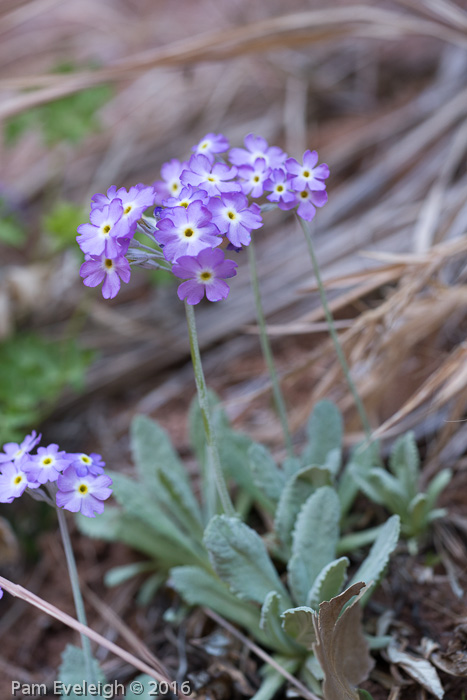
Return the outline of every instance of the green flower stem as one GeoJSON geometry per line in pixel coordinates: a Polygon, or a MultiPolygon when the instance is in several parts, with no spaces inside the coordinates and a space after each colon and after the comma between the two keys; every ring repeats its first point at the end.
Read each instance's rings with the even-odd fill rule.
{"type": "Polygon", "coordinates": [[[272,386],[274,399],[282,427],[287,455],[293,457],[293,447],[287,419],[287,414],[284,399],[281,390],[270,344],[266,329],[266,323],[261,300],[254,247],[253,238],[247,248],[250,268],[250,274],[255,302],[257,319],[260,336],[260,340],[263,356],[268,369],[272,386]]]}
{"type": "MultiPolygon", "coordinates": [[[[56,508],[61,536],[65,553],[70,580],[72,589],[75,607],[78,620],[82,625],[87,626],[87,622],[83,599],[80,590],[78,573],[64,511],[60,508],[56,508]]],[[[85,634],[80,634],[85,663],[86,673],[88,682],[94,684],[98,681],[94,677],[93,664],[93,660],[89,638],[85,634]]]]}
{"type": "Polygon", "coordinates": [[[299,222],[305,236],[316,280],[330,335],[332,339],[339,361],[350,390],[353,396],[367,439],[371,442],[371,428],[362,402],[352,379],[350,375],[350,371],[335,328],[333,317],[328,304],[324,287],[320,273],[319,265],[315,254],[310,231],[308,225],[302,218],[298,216],[299,222]]]}
{"type": "Polygon", "coordinates": [[[197,335],[194,310],[192,305],[185,302],[185,309],[188,328],[191,355],[199,403],[204,425],[208,454],[208,462],[209,466],[212,470],[217,489],[224,512],[229,516],[234,516],[235,512],[227,487],[221,467],[218,447],[209,407],[207,388],[202,365],[197,335]]]}

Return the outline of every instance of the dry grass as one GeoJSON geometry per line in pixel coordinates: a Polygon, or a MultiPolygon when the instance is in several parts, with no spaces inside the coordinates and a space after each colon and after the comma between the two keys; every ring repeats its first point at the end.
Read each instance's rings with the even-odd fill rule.
{"type": "MultiPolygon", "coordinates": [[[[467,13],[453,2],[401,2],[386,6],[337,3],[332,8],[295,1],[286,15],[278,2],[262,8],[240,0],[233,6],[209,2],[181,5],[174,16],[168,2],[155,8],[145,2],[81,3],[79,15],[74,4],[36,0],[13,7],[6,4],[1,19],[0,114],[5,116],[101,82],[115,82],[118,91],[101,112],[106,129],[76,149],[61,144],[48,150],[32,132],[13,149],[2,148],[2,178],[25,206],[52,192],[81,202],[91,192],[116,183],[155,179],[162,160],[182,155],[205,131],[222,129],[236,142],[248,131],[259,131],[294,154],[312,144],[331,166],[330,202],[315,220],[319,254],[326,276],[342,289],[333,301],[334,310],[346,309],[342,337],[356,379],[379,434],[391,435],[417,422],[428,413],[438,413],[464,392],[462,331],[453,338],[453,318],[461,329],[466,299],[462,268],[465,257],[466,206],[467,175],[465,170],[467,93],[465,59],[467,13]],[[50,74],[51,65],[66,57],[81,62],[98,58],[102,68],[69,75],[50,74]],[[395,254],[391,257],[359,255],[361,249],[395,254]],[[107,21],[95,22],[101,12],[107,21]]],[[[1,287],[3,332],[33,313],[49,334],[57,335],[79,299],[88,306],[89,320],[81,336],[83,344],[98,348],[103,356],[89,372],[86,398],[122,390],[187,357],[182,315],[170,290],[151,291],[140,276],[112,307],[82,292],[71,261],[65,275],[55,275],[57,260],[27,266],[6,266],[1,287]]],[[[270,231],[259,236],[262,288],[272,333],[286,339],[310,337],[312,352],[300,355],[292,368],[282,365],[289,392],[306,377],[313,385],[306,400],[291,413],[296,428],[317,398],[332,392],[348,412],[352,409],[336,365],[328,363],[329,345],[319,324],[321,313],[309,284],[311,274],[302,239],[294,223],[275,220],[270,231]]],[[[247,270],[242,268],[225,309],[200,308],[200,334],[205,348],[221,342],[212,357],[229,357],[223,340],[245,330],[253,321],[247,270]]],[[[149,410],[178,395],[172,378],[164,397],[164,386],[138,404],[149,410]]],[[[244,407],[265,390],[242,382],[244,407]]],[[[253,340],[243,333],[236,341],[235,355],[251,351],[253,340]]],[[[241,415],[236,390],[231,414],[241,415]]],[[[61,408],[77,401],[69,394],[61,408]]]]}

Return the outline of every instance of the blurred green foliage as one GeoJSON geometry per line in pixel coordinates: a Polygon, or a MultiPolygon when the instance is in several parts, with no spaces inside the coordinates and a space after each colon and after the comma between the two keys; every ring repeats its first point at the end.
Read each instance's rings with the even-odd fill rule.
{"type": "Polygon", "coordinates": [[[49,212],[42,217],[42,228],[44,233],[48,234],[53,252],[58,252],[70,246],[75,246],[78,255],[79,251],[76,245],[77,227],[88,219],[88,211],[83,207],[69,201],[63,200],[58,200],[54,204],[49,212]]]}
{"type": "Polygon", "coordinates": [[[2,418],[0,426],[0,443],[24,438],[24,433],[40,421],[51,409],[65,387],[70,385],[77,391],[82,388],[86,369],[93,357],[93,352],[80,349],[74,340],[64,340],[60,342],[46,341],[37,334],[29,332],[18,334],[0,345],[0,414],[2,418]]]}
{"type": "Polygon", "coordinates": [[[27,236],[24,228],[17,213],[9,206],[7,201],[4,197],[0,196],[0,243],[19,248],[25,243],[27,236]]]}
{"type": "MultiPolygon", "coordinates": [[[[88,135],[99,130],[100,124],[96,112],[112,97],[113,91],[109,85],[99,85],[28,110],[12,117],[6,121],[4,128],[4,135],[5,143],[10,146],[15,144],[26,130],[40,130],[45,144],[51,146],[63,141],[75,144],[79,143],[88,135]]],[[[77,69],[72,63],[68,62],[59,65],[54,72],[59,73],[75,73],[77,69]]]]}

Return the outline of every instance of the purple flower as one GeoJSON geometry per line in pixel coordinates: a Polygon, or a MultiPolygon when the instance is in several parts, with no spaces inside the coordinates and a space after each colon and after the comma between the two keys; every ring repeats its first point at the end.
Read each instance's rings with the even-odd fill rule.
{"type": "Polygon", "coordinates": [[[86,261],[81,266],[80,271],[80,275],[83,279],[84,284],[89,287],[93,287],[98,286],[103,280],[102,294],[105,299],[110,299],[116,297],[121,285],[120,280],[126,283],[130,281],[131,271],[129,263],[125,257],[110,257],[103,254],[99,255],[90,255],[86,261]]]}
{"type": "Polygon", "coordinates": [[[92,453],[88,455],[84,453],[70,453],[68,456],[70,461],[69,462],[75,469],[78,476],[85,476],[89,473],[93,476],[97,476],[104,472],[105,463],[100,455],[96,453],[92,453]]]}
{"type": "Polygon", "coordinates": [[[248,199],[244,194],[238,193],[227,193],[222,195],[220,199],[212,199],[210,203],[210,208],[213,215],[213,221],[223,235],[226,235],[230,242],[237,248],[243,245],[248,245],[251,240],[251,230],[260,228],[263,224],[259,206],[255,204],[248,205],[248,199]]]}
{"type": "Polygon", "coordinates": [[[250,134],[245,137],[244,143],[247,149],[235,148],[231,149],[228,156],[231,163],[238,166],[245,165],[254,165],[256,160],[260,158],[264,159],[266,166],[273,168],[278,168],[285,162],[287,155],[277,146],[269,147],[267,141],[262,137],[257,136],[250,134]]]}
{"type": "Polygon", "coordinates": [[[236,275],[237,264],[230,260],[225,260],[223,251],[219,249],[203,249],[196,257],[186,256],[179,258],[172,268],[172,272],[178,277],[187,280],[178,287],[178,295],[181,300],[185,299],[189,305],[194,305],[199,303],[206,292],[206,296],[211,302],[219,301],[226,298],[229,292],[229,285],[223,280],[236,275]]]}
{"type": "MultiPolygon", "coordinates": [[[[171,208],[178,206],[182,206],[186,208],[194,201],[200,201],[201,203],[206,205],[209,201],[209,195],[203,190],[195,188],[190,185],[187,185],[181,189],[177,196],[170,197],[163,202],[164,206],[171,208]]],[[[169,212],[167,210],[162,210],[160,215],[163,219],[169,212]]]]}
{"type": "Polygon", "coordinates": [[[57,444],[52,444],[47,447],[39,447],[36,455],[30,457],[30,460],[25,468],[30,479],[41,484],[48,482],[52,482],[56,481],[60,472],[71,464],[70,456],[64,451],[60,451],[57,444]]]}
{"type": "Polygon", "coordinates": [[[287,210],[295,206],[296,200],[296,195],[288,189],[290,186],[287,173],[283,168],[272,170],[270,177],[264,182],[264,190],[272,192],[267,197],[268,201],[277,202],[281,209],[287,210]]]}
{"type": "Polygon", "coordinates": [[[112,491],[109,487],[112,483],[112,479],[108,476],[103,474],[95,475],[89,473],[84,476],[79,476],[73,466],[69,466],[63,473],[59,475],[57,482],[58,490],[56,497],[57,506],[68,510],[72,512],[81,512],[84,516],[91,517],[95,517],[95,513],[100,514],[104,511],[104,501],[111,495],[112,491]]]}
{"type": "Polygon", "coordinates": [[[128,224],[130,225],[139,220],[146,209],[154,204],[155,196],[154,187],[140,183],[130,188],[129,192],[123,186],[117,190],[115,186],[110,187],[107,191],[107,195],[97,194],[92,197],[91,204],[91,210],[96,208],[101,209],[105,206],[110,204],[114,199],[119,199],[123,207],[123,218],[127,220],[128,224]]]}
{"type": "Polygon", "coordinates": [[[243,165],[238,168],[238,174],[241,179],[239,183],[244,194],[251,194],[252,197],[256,198],[262,196],[264,189],[264,183],[270,174],[271,170],[264,158],[257,158],[253,165],[243,165]]]}
{"type": "Polygon", "coordinates": [[[161,173],[163,180],[157,181],[152,184],[156,194],[155,200],[156,204],[162,204],[163,200],[170,196],[175,196],[178,194],[182,187],[180,176],[182,172],[188,166],[187,162],[181,162],[177,159],[173,159],[168,162],[164,163],[161,169],[161,173]]]}
{"type": "Polygon", "coordinates": [[[316,211],[316,207],[321,207],[326,203],[328,198],[326,190],[320,191],[310,191],[309,189],[305,189],[300,192],[296,193],[296,201],[299,205],[296,213],[302,218],[310,222],[314,218],[316,211]]]}
{"type": "Polygon", "coordinates": [[[307,150],[303,157],[303,165],[293,158],[288,158],[286,162],[286,168],[292,177],[290,187],[296,191],[303,191],[307,186],[310,190],[317,191],[321,191],[325,189],[326,185],[324,181],[329,175],[329,169],[326,164],[316,165],[318,161],[318,155],[316,151],[307,150]]]}
{"type": "Polygon", "coordinates": [[[196,155],[203,154],[209,158],[209,160],[214,161],[214,154],[222,153],[227,151],[229,147],[229,141],[224,135],[220,134],[208,133],[199,143],[192,148],[192,149],[196,155]]]}
{"type": "Polygon", "coordinates": [[[0,503],[11,503],[15,498],[19,497],[23,494],[27,487],[34,488],[38,487],[40,483],[34,482],[33,478],[29,476],[26,470],[26,466],[29,460],[28,456],[24,456],[16,462],[4,462],[1,468],[0,481],[0,503]]]}
{"type": "Polygon", "coordinates": [[[29,435],[27,435],[21,444],[13,443],[7,443],[3,446],[4,454],[0,454],[0,463],[12,461],[16,462],[26,454],[27,454],[41,441],[41,434],[37,435],[36,431],[34,431],[29,435]]]}
{"type": "Polygon", "coordinates": [[[168,261],[173,262],[183,255],[195,255],[203,249],[215,247],[221,243],[218,228],[211,222],[212,216],[210,211],[199,202],[195,201],[186,208],[182,207],[174,207],[157,225],[156,238],[158,243],[164,245],[164,255],[168,261]]]}
{"type": "Polygon", "coordinates": [[[117,257],[122,251],[122,247],[125,243],[118,240],[127,237],[131,237],[134,233],[136,224],[130,224],[127,219],[123,216],[123,206],[120,199],[113,199],[109,205],[105,205],[102,209],[95,208],[91,210],[90,217],[91,223],[86,223],[79,226],[77,230],[80,235],[76,239],[81,249],[85,254],[96,255],[104,254],[108,257],[113,258],[117,257]]]}
{"type": "Polygon", "coordinates": [[[182,172],[181,177],[182,184],[189,184],[200,188],[206,191],[210,196],[214,196],[224,192],[240,191],[240,185],[236,182],[228,182],[237,176],[237,169],[229,166],[223,163],[213,163],[203,154],[191,156],[187,169],[182,172]]]}

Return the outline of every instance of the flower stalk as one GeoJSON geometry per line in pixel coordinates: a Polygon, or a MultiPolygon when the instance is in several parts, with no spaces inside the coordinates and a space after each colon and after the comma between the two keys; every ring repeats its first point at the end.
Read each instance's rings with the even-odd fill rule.
{"type": "MultiPolygon", "coordinates": [[[[65,515],[62,509],[57,507],[56,510],[69,574],[78,622],[87,627],[87,621],[84,604],[80,588],[77,568],[65,515]]],[[[98,681],[94,677],[93,662],[93,658],[89,638],[80,632],[87,678],[90,683],[94,684],[98,681]]]]}
{"type": "Polygon", "coordinates": [[[332,340],[343,372],[349,388],[352,394],[367,439],[371,442],[371,427],[364,407],[355,385],[351,377],[350,370],[335,328],[333,316],[327,301],[326,295],[320,272],[319,265],[315,253],[311,235],[308,224],[299,216],[297,216],[300,225],[303,231],[306,241],[319,291],[321,301],[327,322],[330,335],[332,340]]]}
{"type": "Polygon", "coordinates": [[[221,466],[218,447],[210,410],[207,388],[202,365],[201,358],[197,336],[195,317],[193,306],[185,302],[185,308],[188,330],[191,355],[194,372],[199,404],[202,416],[206,439],[208,461],[208,469],[212,471],[212,475],[214,480],[223,510],[227,516],[235,516],[235,510],[231,501],[221,466]]]}
{"type": "Polygon", "coordinates": [[[250,269],[250,275],[253,291],[256,309],[256,313],[263,356],[267,366],[272,386],[274,400],[281,424],[284,437],[285,446],[288,456],[293,456],[293,446],[288,423],[285,403],[281,389],[269,340],[267,333],[264,313],[261,300],[253,239],[252,239],[248,247],[248,257],[250,269]]]}

